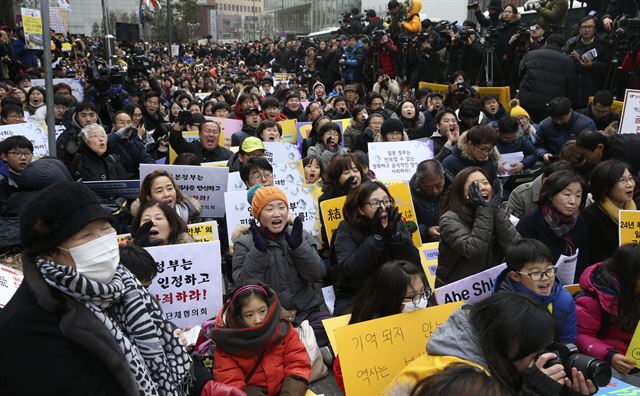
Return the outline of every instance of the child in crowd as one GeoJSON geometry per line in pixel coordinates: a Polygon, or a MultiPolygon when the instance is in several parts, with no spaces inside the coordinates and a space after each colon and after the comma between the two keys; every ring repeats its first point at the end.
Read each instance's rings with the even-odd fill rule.
{"type": "Polygon", "coordinates": [[[310,155],[305,157],[302,161],[304,169],[305,182],[308,184],[314,184],[321,181],[322,177],[324,173],[324,167],[321,161],[317,156],[310,155]]]}
{"type": "Polygon", "coordinates": [[[576,343],[576,317],[575,302],[569,292],[563,288],[562,282],[555,275],[557,270],[552,261],[551,251],[539,240],[525,238],[510,245],[506,250],[505,255],[507,268],[497,277],[494,288],[494,292],[513,291],[527,296],[547,307],[554,317],[557,329],[556,338],[565,343],[576,343]]]}
{"type": "Polygon", "coordinates": [[[305,347],[290,323],[280,319],[280,302],[275,292],[262,283],[252,283],[237,288],[221,309],[216,319],[216,325],[211,334],[216,346],[214,354],[214,376],[217,381],[243,390],[248,395],[279,395],[302,396],[307,391],[311,368],[305,347]]]}

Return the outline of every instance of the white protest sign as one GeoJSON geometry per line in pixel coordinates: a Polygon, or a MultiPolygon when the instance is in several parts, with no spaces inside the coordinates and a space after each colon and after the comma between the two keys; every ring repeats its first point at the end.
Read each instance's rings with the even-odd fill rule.
{"type": "Polygon", "coordinates": [[[221,264],[220,241],[206,242],[163,246],[146,248],[156,262],[158,270],[157,274],[149,288],[149,293],[157,298],[167,319],[180,327],[199,325],[217,314],[222,305],[223,285],[221,271],[221,264]]]}
{"type": "Polygon", "coordinates": [[[66,130],[66,127],[63,125],[55,125],[55,129],[56,139],[57,140],[62,133],[66,130]]]}
{"type": "MultiPolygon", "coordinates": [[[[242,180],[239,171],[235,171],[237,172],[230,172],[228,175],[227,192],[236,191],[244,191],[246,196],[246,190],[247,188],[245,184],[242,180]]],[[[245,198],[246,201],[246,197],[245,198]]]]}
{"type": "Polygon", "coordinates": [[[201,92],[199,93],[195,93],[195,96],[203,100],[210,96],[212,94],[209,92],[201,92]]]}
{"type": "Polygon", "coordinates": [[[278,187],[283,188],[287,185],[296,185],[305,184],[304,171],[300,160],[295,161],[284,163],[276,163],[273,167],[273,184],[278,187]]]}
{"type": "Polygon", "coordinates": [[[556,276],[561,280],[564,285],[569,285],[574,284],[574,280],[579,251],[579,249],[576,249],[576,253],[570,256],[560,255],[557,262],[555,266],[557,270],[556,276]]]}
{"type": "Polygon", "coordinates": [[[156,170],[164,170],[171,174],[182,192],[198,200],[202,204],[201,216],[206,217],[223,217],[225,212],[224,205],[224,193],[227,189],[228,175],[228,168],[214,167],[203,167],[183,165],[140,164],[140,178],[141,183],[147,175],[156,170]]]}
{"type": "Polygon", "coordinates": [[[413,141],[368,143],[370,168],[376,175],[377,179],[386,180],[394,180],[409,181],[416,170],[418,163],[428,159],[434,159],[432,141],[413,141]]]}
{"type": "Polygon", "coordinates": [[[42,123],[22,123],[20,124],[13,124],[0,126],[0,141],[1,141],[11,136],[16,136],[21,135],[25,137],[33,144],[34,148],[33,156],[36,158],[40,158],[48,155],[48,137],[46,129],[45,130],[42,123]]]}
{"type": "Polygon", "coordinates": [[[331,315],[333,315],[335,303],[335,292],[333,286],[328,286],[321,289],[325,303],[331,315]]]}
{"type": "Polygon", "coordinates": [[[620,134],[640,134],[640,90],[627,89],[625,92],[625,98],[620,120],[619,129],[618,128],[620,134]]]}
{"type": "Polygon", "coordinates": [[[21,284],[23,279],[23,275],[21,271],[2,265],[0,265],[0,309],[4,308],[4,307],[11,299],[21,284]]]}
{"type": "MultiPolygon", "coordinates": [[[[53,84],[55,85],[61,83],[65,83],[69,85],[72,90],[71,94],[75,97],[78,102],[82,102],[84,99],[84,88],[82,84],[82,80],[78,78],[53,78],[53,84]]],[[[45,87],[45,79],[31,79],[32,86],[40,86],[45,87]]]]}
{"type": "MultiPolygon", "coordinates": [[[[317,202],[312,195],[313,185],[287,185],[280,187],[288,198],[289,204],[289,217],[296,216],[302,213],[304,217],[303,224],[303,228],[313,235],[318,235],[319,231],[315,229],[316,220],[319,215],[317,202]]],[[[240,225],[248,225],[251,218],[251,204],[248,203],[246,191],[232,191],[224,194],[229,244],[232,244],[231,238],[234,230],[240,225]]]]}
{"type": "Polygon", "coordinates": [[[508,266],[504,263],[479,273],[435,289],[434,294],[439,305],[445,304],[453,302],[462,301],[466,304],[474,303],[482,300],[492,294],[494,283],[497,276],[508,266]]]}
{"type": "Polygon", "coordinates": [[[508,177],[511,175],[507,172],[514,166],[518,163],[523,161],[524,155],[522,151],[518,151],[520,152],[500,154],[499,162],[503,163],[504,172],[498,175],[500,177],[508,177]]]}
{"type": "Polygon", "coordinates": [[[179,56],[179,45],[176,44],[172,44],[170,49],[171,51],[171,55],[172,57],[176,57],[179,56]]]}
{"type": "Polygon", "coordinates": [[[263,142],[265,149],[265,157],[271,165],[276,164],[283,163],[300,160],[301,158],[300,153],[297,146],[293,144],[284,142],[263,142]]]}

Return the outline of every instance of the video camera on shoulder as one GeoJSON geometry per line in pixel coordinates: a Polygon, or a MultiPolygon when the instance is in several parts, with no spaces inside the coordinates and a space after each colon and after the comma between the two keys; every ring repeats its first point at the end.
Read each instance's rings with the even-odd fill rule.
{"type": "Polygon", "coordinates": [[[557,364],[562,365],[568,378],[571,379],[571,369],[575,367],[578,371],[582,372],[586,380],[591,380],[597,387],[603,387],[609,384],[612,374],[610,364],[604,361],[599,360],[591,356],[578,353],[578,349],[576,345],[569,343],[565,344],[560,342],[554,342],[545,349],[544,353],[549,352],[554,353],[558,358],[550,360],[543,366],[547,368],[557,364]]]}
{"type": "Polygon", "coordinates": [[[547,3],[547,0],[529,0],[523,5],[524,11],[536,10],[535,9],[537,5],[538,5],[542,7],[547,3]]]}

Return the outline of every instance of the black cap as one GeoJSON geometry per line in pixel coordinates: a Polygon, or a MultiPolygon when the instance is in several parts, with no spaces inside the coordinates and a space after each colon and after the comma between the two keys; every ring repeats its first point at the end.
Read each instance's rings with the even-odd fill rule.
{"type": "Polygon", "coordinates": [[[261,113],[260,112],[257,108],[252,107],[248,107],[250,108],[245,109],[243,113],[245,116],[255,112],[257,114],[261,113]]]}

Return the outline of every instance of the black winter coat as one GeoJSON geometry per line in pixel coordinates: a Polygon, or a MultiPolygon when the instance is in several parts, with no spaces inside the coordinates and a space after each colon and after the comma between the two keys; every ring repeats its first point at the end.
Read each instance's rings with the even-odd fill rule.
{"type": "Polygon", "coordinates": [[[202,146],[199,140],[188,142],[183,137],[181,132],[177,132],[173,131],[170,135],[169,140],[171,147],[179,154],[186,152],[189,152],[199,156],[202,162],[213,162],[227,160],[233,156],[233,152],[221,146],[217,146],[214,150],[205,150],[202,146]]]}
{"type": "Polygon", "coordinates": [[[103,156],[99,156],[83,143],[78,150],[72,161],[68,166],[70,172],[74,180],[91,181],[120,180],[125,180],[131,177],[123,167],[117,157],[107,151],[103,156]]]}
{"type": "Polygon", "coordinates": [[[595,263],[603,261],[611,257],[611,256],[619,244],[619,239],[618,224],[611,219],[607,213],[602,209],[598,203],[594,203],[583,210],[582,216],[588,232],[589,246],[589,255],[590,263],[595,263]]]}
{"type": "Polygon", "coordinates": [[[591,67],[586,67],[581,64],[579,60],[573,60],[576,72],[577,94],[576,101],[573,108],[580,108],[586,106],[588,101],[588,97],[593,95],[598,91],[604,88],[605,79],[609,70],[612,52],[610,46],[602,40],[596,36],[591,44],[583,44],[579,36],[574,36],[568,40],[565,49],[565,53],[569,54],[574,51],[581,55],[595,48],[598,56],[594,59],[591,67]]]}
{"type": "Polygon", "coordinates": [[[603,160],[612,159],[616,159],[627,163],[632,168],[631,173],[637,176],[640,171],[640,150],[640,134],[625,134],[613,135],[607,138],[607,142],[603,154],[603,160]]]}
{"type": "Polygon", "coordinates": [[[520,62],[519,73],[521,80],[518,95],[522,108],[542,110],[546,109],[546,105],[551,99],[562,96],[567,97],[574,103],[576,95],[576,81],[575,68],[572,60],[566,55],[562,53],[560,48],[546,47],[541,49],[528,52],[520,62]]]}
{"type": "Polygon", "coordinates": [[[114,133],[110,133],[108,136],[108,146],[113,154],[117,156],[125,170],[130,174],[133,179],[139,178],[139,169],[141,163],[153,164],[155,161],[147,151],[142,139],[136,135],[126,139],[121,139],[114,133]]]}

